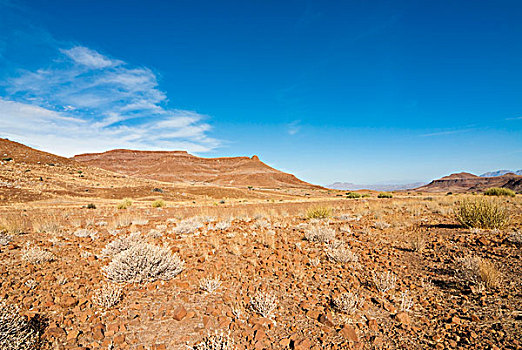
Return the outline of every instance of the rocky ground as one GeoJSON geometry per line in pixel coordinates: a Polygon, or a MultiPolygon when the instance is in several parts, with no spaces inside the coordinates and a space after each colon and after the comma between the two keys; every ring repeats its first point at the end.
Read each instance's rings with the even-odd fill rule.
{"type": "Polygon", "coordinates": [[[31,328],[41,331],[43,349],[191,349],[217,349],[200,343],[211,338],[232,339],[236,344],[230,349],[392,349],[417,348],[522,349],[522,201],[520,197],[503,201],[511,216],[509,226],[499,230],[478,230],[459,227],[452,215],[454,203],[461,195],[383,199],[339,199],[314,203],[268,203],[264,205],[220,205],[205,207],[130,208],[123,210],[107,207],[60,210],[45,209],[15,210],[4,208],[2,214],[4,232],[0,237],[0,295],[6,305],[19,307],[19,313],[32,319],[31,328]],[[159,274],[156,280],[115,283],[114,276],[121,276],[121,270],[111,272],[110,267],[136,244],[158,247],[171,258],[177,255],[184,262],[181,273],[159,274]],[[331,210],[327,219],[307,218],[307,210],[317,205],[331,210]],[[476,274],[472,267],[479,262],[483,268],[476,274]]]}

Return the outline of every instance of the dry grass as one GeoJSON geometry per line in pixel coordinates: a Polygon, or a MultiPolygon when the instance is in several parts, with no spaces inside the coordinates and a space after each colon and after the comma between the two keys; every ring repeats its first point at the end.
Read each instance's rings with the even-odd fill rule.
{"type": "Polygon", "coordinates": [[[311,242],[318,242],[327,243],[335,239],[336,233],[334,229],[324,226],[318,225],[314,225],[305,230],[304,238],[311,242]]]}
{"type": "Polygon", "coordinates": [[[222,330],[220,331],[216,331],[212,334],[207,335],[200,343],[194,345],[193,350],[235,350],[235,345],[234,341],[230,335],[230,332],[225,334],[222,330]]]}
{"type": "Polygon", "coordinates": [[[333,305],[336,310],[345,313],[352,314],[361,308],[364,303],[364,297],[361,297],[357,294],[350,292],[346,292],[341,294],[332,300],[333,305]]]}
{"type": "Polygon", "coordinates": [[[20,214],[7,214],[0,218],[0,232],[4,232],[9,234],[16,235],[25,233],[29,232],[31,225],[29,218],[27,216],[20,214]]]}
{"type": "Polygon", "coordinates": [[[162,208],[166,207],[166,204],[164,200],[160,199],[153,201],[151,205],[152,205],[153,208],[162,208]]]}
{"type": "Polygon", "coordinates": [[[491,261],[475,256],[467,256],[457,260],[460,266],[458,272],[461,278],[465,281],[469,283],[488,288],[494,288],[500,286],[501,282],[501,273],[491,261]]]}
{"type": "Polygon", "coordinates": [[[55,260],[57,258],[50,252],[46,251],[42,249],[37,246],[32,246],[28,243],[24,248],[21,253],[22,253],[22,259],[27,262],[34,264],[41,264],[45,262],[50,262],[55,260]]]}
{"type": "Polygon", "coordinates": [[[123,288],[118,285],[108,283],[99,289],[95,291],[93,298],[93,303],[105,309],[109,309],[115,306],[122,300],[123,294],[123,288]]]}
{"type": "Polygon", "coordinates": [[[332,210],[330,207],[322,206],[315,206],[310,208],[309,208],[306,213],[306,217],[309,219],[324,219],[330,217],[332,214],[332,210]]]}
{"type": "Polygon", "coordinates": [[[279,302],[277,297],[273,294],[268,292],[258,292],[251,298],[250,304],[253,310],[262,316],[266,318],[271,318],[273,315],[273,313],[277,307],[279,302]]]}
{"type": "Polygon", "coordinates": [[[508,224],[509,217],[505,208],[496,201],[484,199],[485,198],[478,198],[474,199],[465,199],[457,203],[455,210],[455,215],[458,222],[465,227],[471,228],[492,229],[501,228],[508,224]]]}
{"type": "Polygon", "coordinates": [[[125,198],[117,205],[117,209],[128,209],[133,203],[131,199],[125,198]]]}
{"type": "Polygon", "coordinates": [[[378,273],[374,272],[372,278],[373,276],[373,281],[378,291],[382,294],[384,294],[391,290],[395,289],[396,285],[397,278],[395,274],[394,273],[390,271],[385,271],[387,272],[378,273]]]}

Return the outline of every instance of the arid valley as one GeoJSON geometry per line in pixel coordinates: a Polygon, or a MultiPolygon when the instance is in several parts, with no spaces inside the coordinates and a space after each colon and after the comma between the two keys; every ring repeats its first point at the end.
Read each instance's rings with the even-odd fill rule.
{"type": "Polygon", "coordinates": [[[208,161],[165,160],[156,174],[145,165],[147,177],[132,165],[132,154],[113,171],[71,159],[57,157],[2,138],[0,177],[1,182],[0,287],[2,298],[2,349],[382,349],[427,348],[520,349],[522,329],[522,196],[485,196],[482,192],[415,189],[386,195],[371,191],[348,192],[313,186],[266,166],[257,159],[244,158],[218,181],[211,177],[208,161]],[[465,205],[490,205],[485,217],[463,221],[465,205]],[[224,177],[240,184],[225,186],[224,177]],[[201,175],[199,179],[190,179],[189,172],[201,175]],[[171,180],[160,177],[172,173],[171,180]]]}

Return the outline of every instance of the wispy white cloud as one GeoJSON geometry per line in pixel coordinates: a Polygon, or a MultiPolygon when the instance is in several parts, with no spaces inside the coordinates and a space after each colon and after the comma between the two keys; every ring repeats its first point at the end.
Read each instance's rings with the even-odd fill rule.
{"type": "Polygon", "coordinates": [[[300,120],[295,120],[287,125],[287,131],[289,135],[293,135],[297,134],[300,130],[301,129],[300,120]]]}
{"type": "Polygon", "coordinates": [[[57,56],[48,67],[32,71],[24,70],[4,83],[6,95],[0,98],[0,130],[3,135],[64,155],[71,155],[83,152],[102,151],[113,148],[159,149],[183,149],[193,152],[207,152],[219,146],[221,142],[208,136],[211,126],[205,122],[207,116],[191,111],[169,108],[166,94],[159,89],[156,73],[145,67],[134,67],[121,60],[115,59],[83,46],[76,46],[57,50],[57,56]]]}
{"type": "Polygon", "coordinates": [[[477,128],[466,128],[468,129],[449,130],[437,132],[435,132],[423,134],[419,135],[422,137],[427,137],[442,136],[456,134],[462,133],[474,130],[477,128]]]}

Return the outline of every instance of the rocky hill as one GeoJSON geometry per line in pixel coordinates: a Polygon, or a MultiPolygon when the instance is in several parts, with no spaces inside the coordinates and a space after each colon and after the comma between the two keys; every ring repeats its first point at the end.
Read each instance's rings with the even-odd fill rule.
{"type": "Polygon", "coordinates": [[[478,176],[470,173],[462,172],[449,175],[437,180],[434,180],[428,184],[417,188],[416,191],[429,192],[480,192],[492,187],[503,187],[511,189],[515,191],[522,191],[522,176],[513,174],[506,174],[501,176],[487,177],[478,176]]]}
{"type": "Polygon", "coordinates": [[[273,168],[260,161],[257,156],[250,157],[238,157],[204,158],[195,156],[183,151],[141,151],[117,149],[102,153],[84,154],[73,157],[78,162],[138,178],[144,178],[174,183],[208,184],[237,187],[274,188],[321,188],[305,182],[292,175],[273,168]]]}

